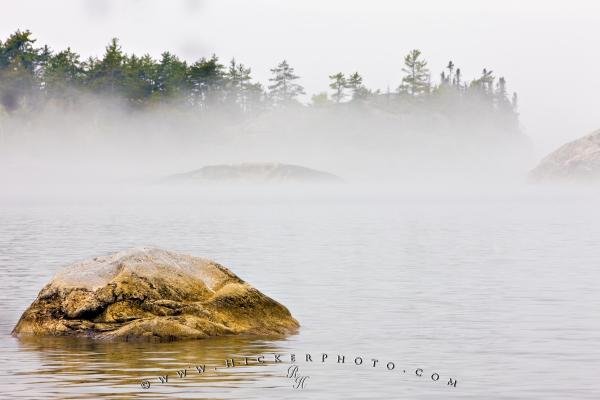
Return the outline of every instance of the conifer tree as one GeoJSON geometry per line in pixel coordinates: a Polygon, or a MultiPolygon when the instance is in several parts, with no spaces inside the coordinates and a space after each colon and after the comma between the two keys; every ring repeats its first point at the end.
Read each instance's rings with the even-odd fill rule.
{"type": "MultiPolygon", "coordinates": [[[[23,31],[18,30],[10,36],[0,47],[0,69],[6,69],[9,65],[18,66],[34,75],[41,63],[45,58],[43,57],[44,49],[39,49],[34,47],[35,39],[32,38],[32,34],[29,30],[23,31]]],[[[48,51],[46,46],[46,51],[48,51]]]]}
{"type": "Polygon", "coordinates": [[[122,51],[117,38],[113,38],[106,48],[104,56],[101,60],[90,59],[88,65],[88,75],[90,82],[92,88],[97,90],[104,91],[115,94],[122,89],[122,85],[124,78],[124,62],[126,58],[122,51]]]}
{"type": "Polygon", "coordinates": [[[126,89],[126,96],[131,103],[140,105],[159,98],[160,94],[158,90],[159,73],[158,66],[154,60],[147,54],[141,57],[134,55],[127,58],[125,65],[125,74],[124,85],[126,89]]]}
{"type": "Polygon", "coordinates": [[[169,52],[165,52],[161,54],[161,59],[157,67],[156,85],[156,89],[164,99],[173,98],[179,96],[184,96],[187,92],[188,87],[187,74],[187,66],[186,62],[181,60],[176,56],[169,52]]]}
{"type": "Polygon", "coordinates": [[[493,94],[494,90],[493,85],[495,78],[493,75],[493,71],[483,68],[481,77],[471,82],[471,86],[479,90],[485,94],[493,94]]]}
{"type": "Polygon", "coordinates": [[[336,74],[330,75],[329,78],[331,81],[329,87],[334,90],[332,97],[336,103],[340,103],[346,96],[345,91],[347,83],[345,76],[340,71],[336,74]]]}
{"type": "Polygon", "coordinates": [[[45,92],[51,96],[65,96],[67,91],[74,88],[79,88],[83,82],[85,74],[78,54],[73,52],[68,48],[54,55],[49,55],[46,63],[43,69],[42,76],[45,92]]]}
{"type": "Polygon", "coordinates": [[[461,87],[462,83],[461,78],[462,80],[462,73],[460,68],[457,68],[456,71],[453,81],[454,86],[459,87],[457,88],[461,87]]]}
{"type": "Polygon", "coordinates": [[[403,77],[399,90],[402,93],[407,93],[414,97],[430,92],[430,78],[429,71],[427,68],[427,62],[420,57],[421,53],[419,50],[415,49],[405,56],[404,62],[405,66],[401,70],[408,75],[403,77]]]}
{"type": "Polygon", "coordinates": [[[363,84],[363,77],[357,72],[355,72],[349,76],[347,80],[347,88],[352,91],[352,100],[363,100],[368,98],[372,94],[363,84]]]}
{"type": "Polygon", "coordinates": [[[274,68],[270,70],[274,76],[268,80],[274,83],[268,86],[270,96],[274,103],[279,105],[292,103],[296,101],[298,96],[305,94],[303,87],[295,82],[300,77],[294,74],[294,69],[289,66],[288,62],[284,60],[274,68]]]}
{"type": "Polygon", "coordinates": [[[18,109],[26,99],[30,100],[34,100],[34,94],[40,90],[39,74],[49,52],[48,48],[40,49],[34,47],[35,40],[29,30],[23,31],[18,30],[9,36],[5,42],[0,44],[0,101],[6,110],[12,111],[18,109]]]}
{"type": "Polygon", "coordinates": [[[497,106],[499,110],[503,113],[507,113],[512,111],[512,105],[510,100],[508,99],[506,81],[504,77],[500,77],[496,85],[495,97],[497,106]]]}
{"type": "Polygon", "coordinates": [[[447,83],[449,83],[453,81],[453,77],[454,67],[455,67],[454,63],[450,60],[446,68],[448,70],[447,83]]]}
{"type": "Polygon", "coordinates": [[[193,103],[204,109],[219,101],[220,93],[224,90],[226,80],[224,66],[220,64],[217,56],[213,55],[210,59],[203,58],[191,65],[188,69],[188,83],[191,89],[193,99],[193,103]]]}
{"type": "Polygon", "coordinates": [[[235,103],[237,103],[242,111],[246,111],[250,95],[250,91],[256,90],[256,87],[251,85],[251,69],[246,67],[242,64],[235,61],[235,59],[231,59],[229,67],[226,76],[228,80],[229,95],[235,103]]]}

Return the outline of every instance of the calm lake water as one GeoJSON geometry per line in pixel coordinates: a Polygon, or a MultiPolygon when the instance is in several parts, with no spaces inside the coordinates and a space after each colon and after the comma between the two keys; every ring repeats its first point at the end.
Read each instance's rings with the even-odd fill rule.
{"type": "Polygon", "coordinates": [[[302,194],[300,190],[285,194],[270,191],[245,195],[214,192],[178,193],[168,189],[138,189],[124,193],[108,188],[89,193],[44,195],[4,193],[0,198],[0,335],[0,398],[20,399],[137,398],[150,399],[173,398],[238,399],[288,398],[501,399],[600,399],[600,293],[600,209],[597,196],[544,194],[531,188],[508,194],[499,193],[450,195],[376,194],[370,191],[302,194]],[[17,340],[9,333],[22,312],[61,266],[82,259],[145,244],[211,258],[225,265],[265,293],[285,304],[303,326],[298,334],[283,340],[235,338],[157,344],[109,343],[44,338],[17,340]],[[272,357],[277,352],[285,362],[215,369],[232,357],[272,357]],[[295,389],[287,376],[290,352],[297,355],[298,376],[308,376],[303,389],[295,389]],[[208,371],[199,375],[193,366],[204,364],[208,371]],[[183,379],[175,371],[191,367],[183,379]],[[157,376],[169,375],[168,382],[161,385],[157,376]],[[346,356],[344,365],[336,363],[338,354],[346,356]],[[140,387],[143,379],[149,379],[150,389],[140,387]],[[449,377],[458,382],[456,387],[447,385],[449,377]],[[354,365],[356,356],[364,360],[362,365],[354,365]],[[310,353],[314,362],[306,362],[305,353],[310,353]]]}

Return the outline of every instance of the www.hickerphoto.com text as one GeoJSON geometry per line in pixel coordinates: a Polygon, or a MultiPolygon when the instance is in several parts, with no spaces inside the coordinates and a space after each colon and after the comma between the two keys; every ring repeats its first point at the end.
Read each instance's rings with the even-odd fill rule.
{"type": "MultiPolygon", "coordinates": [[[[445,377],[434,371],[428,371],[422,368],[400,368],[396,362],[360,356],[349,356],[337,354],[319,353],[308,353],[298,354],[294,353],[284,354],[275,353],[256,356],[244,356],[227,358],[219,365],[210,366],[200,363],[176,370],[171,375],[171,379],[185,379],[197,375],[205,374],[210,372],[217,373],[239,367],[254,366],[269,364],[327,364],[343,365],[348,364],[358,367],[376,369],[389,371],[431,381],[444,383],[448,386],[456,388],[458,379],[454,377],[445,377]]],[[[146,378],[142,380],[141,385],[144,389],[149,389],[153,383],[164,384],[169,384],[170,375],[168,373],[154,378],[146,378]]]]}

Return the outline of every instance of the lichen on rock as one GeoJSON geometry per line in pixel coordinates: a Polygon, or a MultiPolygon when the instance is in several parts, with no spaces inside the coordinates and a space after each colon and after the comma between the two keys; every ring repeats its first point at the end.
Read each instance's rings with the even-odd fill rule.
{"type": "Polygon", "coordinates": [[[283,335],[294,332],[299,326],[286,307],[265,295],[235,275],[228,269],[210,260],[153,248],[136,248],[73,264],[63,269],[40,292],[37,298],[23,314],[12,332],[15,336],[31,335],[80,336],[106,340],[132,340],[136,339],[165,341],[183,339],[197,339],[215,336],[242,334],[267,335],[283,335]]]}

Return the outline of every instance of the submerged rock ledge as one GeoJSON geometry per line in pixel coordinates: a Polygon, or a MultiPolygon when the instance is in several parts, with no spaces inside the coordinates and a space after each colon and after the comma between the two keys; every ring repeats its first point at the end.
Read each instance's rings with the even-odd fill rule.
{"type": "Polygon", "coordinates": [[[135,248],[106,256],[98,257],[71,265],[63,269],[40,292],[37,298],[23,314],[12,332],[14,336],[35,335],[76,336],[107,340],[145,340],[168,341],[182,339],[198,339],[216,336],[241,334],[264,335],[284,335],[294,332],[299,326],[286,307],[265,295],[238,277],[226,268],[210,260],[153,248],[135,248]]]}

